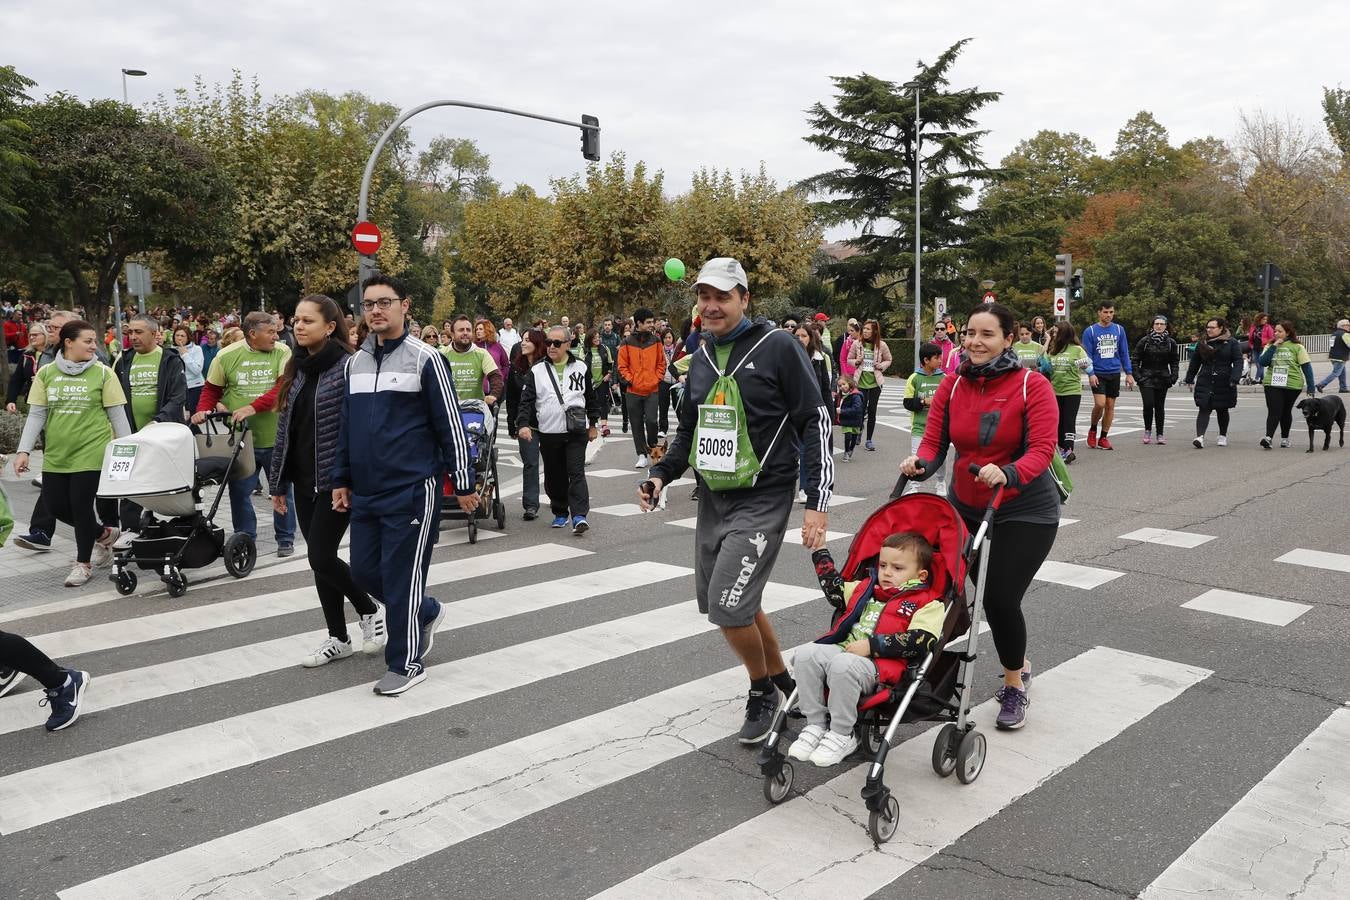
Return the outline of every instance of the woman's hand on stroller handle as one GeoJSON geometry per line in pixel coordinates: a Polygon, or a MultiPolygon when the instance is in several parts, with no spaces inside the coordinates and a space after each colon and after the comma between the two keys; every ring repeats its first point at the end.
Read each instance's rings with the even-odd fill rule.
{"type": "Polygon", "coordinates": [[[927,462],[916,455],[910,455],[901,462],[900,468],[902,473],[907,477],[912,478],[924,472],[927,466],[927,462]]]}
{"type": "Polygon", "coordinates": [[[972,462],[968,468],[969,472],[985,485],[990,488],[996,488],[1006,485],[1007,477],[1000,466],[992,463],[988,463],[982,467],[972,462]]]}

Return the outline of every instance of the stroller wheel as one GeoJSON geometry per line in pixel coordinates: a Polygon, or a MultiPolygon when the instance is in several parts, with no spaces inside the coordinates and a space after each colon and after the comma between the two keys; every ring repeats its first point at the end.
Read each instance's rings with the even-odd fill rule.
{"type": "Polygon", "coordinates": [[[135,592],[138,583],[138,579],[136,573],[130,570],[124,569],[113,577],[116,589],[119,595],[127,596],[135,592]]]}
{"type": "Polygon", "coordinates": [[[869,820],[869,832],[875,843],[880,844],[889,841],[897,829],[899,814],[898,800],[892,795],[888,795],[881,809],[870,812],[869,820]]]}
{"type": "Polygon", "coordinates": [[[499,498],[493,500],[493,511],[496,521],[498,529],[505,529],[506,525],[506,510],[503,502],[499,498]]]}
{"type": "Polygon", "coordinates": [[[957,758],[956,775],[963,784],[970,784],[978,777],[984,765],[987,753],[987,741],[983,734],[976,730],[971,730],[963,736],[956,754],[957,758]]]}
{"type": "Polygon", "coordinates": [[[775,805],[781,803],[788,797],[794,782],[795,771],[791,762],[784,760],[778,773],[764,776],[763,792],[766,800],[775,805]]]}
{"type": "Polygon", "coordinates": [[[225,566],[228,572],[235,578],[242,578],[248,575],[253,570],[257,556],[256,545],[252,537],[245,533],[236,532],[226,542],[223,553],[225,566]]]}
{"type": "Polygon", "coordinates": [[[468,540],[469,544],[476,544],[477,540],[477,532],[478,528],[476,518],[476,513],[470,513],[467,520],[468,540]]]}
{"type": "Polygon", "coordinates": [[[179,571],[173,570],[165,579],[168,589],[169,596],[175,598],[183,596],[187,588],[187,579],[185,575],[179,571]]]}
{"type": "Polygon", "coordinates": [[[860,742],[866,756],[873,757],[879,753],[883,739],[884,731],[877,720],[872,717],[859,722],[860,742]]]}
{"type": "Polygon", "coordinates": [[[941,777],[949,777],[957,768],[957,747],[960,737],[957,727],[954,723],[949,723],[940,730],[934,744],[932,755],[932,763],[934,771],[941,777]]]}

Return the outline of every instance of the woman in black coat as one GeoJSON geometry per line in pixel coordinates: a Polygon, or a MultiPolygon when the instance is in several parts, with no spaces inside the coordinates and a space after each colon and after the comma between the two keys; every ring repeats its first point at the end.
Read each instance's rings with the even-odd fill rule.
{"type": "Polygon", "coordinates": [[[1138,341],[1133,353],[1134,374],[1143,403],[1144,431],[1142,443],[1149,444],[1154,440],[1154,422],[1156,418],[1156,439],[1159,444],[1166,444],[1164,434],[1165,402],[1168,391],[1177,381],[1179,375],[1178,346],[1167,330],[1167,319],[1160,315],[1154,318],[1151,330],[1138,341]]]}
{"type": "Polygon", "coordinates": [[[1185,381],[1189,390],[1193,388],[1195,403],[1199,409],[1193,446],[1197,449],[1204,449],[1204,437],[1212,411],[1217,413],[1219,431],[1218,446],[1227,446],[1227,429],[1230,421],[1229,410],[1237,405],[1237,386],[1242,375],[1243,355],[1237,341],[1232,338],[1226,321],[1220,318],[1212,318],[1207,321],[1205,337],[1199,341],[1191,357],[1185,381]]]}

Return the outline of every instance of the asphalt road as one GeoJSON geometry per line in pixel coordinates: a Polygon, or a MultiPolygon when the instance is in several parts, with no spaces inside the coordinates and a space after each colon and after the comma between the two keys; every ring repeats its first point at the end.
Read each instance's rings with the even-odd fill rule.
{"type": "MultiPolygon", "coordinates": [[[[323,626],[303,560],[272,567],[241,581],[198,578],[178,601],[146,582],[133,598],[34,589],[35,613],[8,608],[1,623],[94,675],[87,714],[70,731],[46,735],[32,686],[0,701],[0,891],[5,898],[308,896],[383,897],[933,897],[1081,898],[1225,893],[1237,879],[1257,895],[1350,896],[1345,870],[1350,786],[1333,739],[1345,732],[1348,556],[1277,558],[1297,550],[1347,554],[1350,448],[1310,454],[1298,420],[1292,449],[1261,451],[1259,396],[1244,395],[1226,448],[1192,449],[1193,408],[1185,392],[1171,398],[1168,446],[1140,446],[1137,394],[1122,396],[1115,451],[1080,451],[1052,562],[1025,597],[1035,681],[1026,729],[996,734],[988,707],[975,712],[990,758],[974,785],[939,779],[930,768],[928,726],[903,726],[886,771],[903,809],[896,838],[878,850],[867,836],[859,757],[831,771],[798,764],[793,800],[771,809],[751,753],[730,738],[743,706],[744,681],[724,643],[693,609],[692,530],[672,523],[695,515],[687,485],[673,488],[668,511],[633,516],[634,454],[617,429],[592,463],[592,532],[581,538],[521,519],[513,496],[506,535],[466,545],[462,524],[448,525],[433,559],[433,595],[451,603],[426,683],[393,701],[369,695],[383,661],[360,656],[308,671],[297,665],[323,626]]],[[[910,439],[896,393],[887,390],[875,451],[838,464],[832,545],[841,559],[860,522],[885,500],[910,439]]],[[[828,622],[806,550],[785,545],[774,570],[771,615],[785,648],[814,639],[828,622]]],[[[997,664],[986,634],[978,661],[977,703],[997,687],[997,664]]],[[[501,467],[508,489],[520,470],[501,467]]]]}

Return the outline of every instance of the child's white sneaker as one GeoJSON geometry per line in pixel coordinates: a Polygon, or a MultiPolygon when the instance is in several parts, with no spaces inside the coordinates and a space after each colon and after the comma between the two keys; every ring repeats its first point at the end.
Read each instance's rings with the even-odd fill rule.
{"type": "Polygon", "coordinates": [[[807,725],[788,749],[788,756],[799,761],[808,761],[820,743],[826,731],[824,727],[812,725],[807,725]]]}
{"type": "Polygon", "coordinates": [[[857,738],[852,734],[842,735],[830,731],[823,736],[815,750],[810,754],[809,761],[819,767],[828,767],[836,765],[856,750],[858,746],[857,738]]]}

